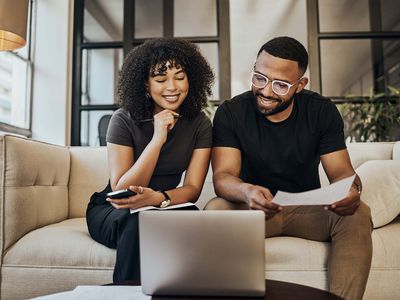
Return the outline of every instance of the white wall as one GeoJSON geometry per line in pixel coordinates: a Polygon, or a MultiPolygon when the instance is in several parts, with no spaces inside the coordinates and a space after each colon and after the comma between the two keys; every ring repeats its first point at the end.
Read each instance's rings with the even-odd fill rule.
{"type": "Polygon", "coordinates": [[[73,1],[63,0],[37,0],[36,21],[35,46],[33,57],[34,64],[32,114],[32,137],[35,139],[61,145],[65,145],[69,143],[71,94],[70,81],[71,68],[70,63],[72,47],[71,39],[72,33],[72,29],[73,1]]]}
{"type": "Polygon", "coordinates": [[[307,48],[307,29],[306,6],[306,0],[230,0],[230,28],[231,50],[231,94],[234,96],[247,90],[250,88],[250,73],[256,59],[257,52],[265,42],[275,37],[284,35],[293,37],[300,41],[307,48]]]}

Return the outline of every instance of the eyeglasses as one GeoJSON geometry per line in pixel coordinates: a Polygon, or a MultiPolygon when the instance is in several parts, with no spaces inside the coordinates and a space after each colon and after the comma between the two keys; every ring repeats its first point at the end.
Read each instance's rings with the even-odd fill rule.
{"type": "Polygon", "coordinates": [[[271,80],[265,76],[259,73],[257,73],[253,71],[251,74],[251,81],[253,86],[257,88],[265,88],[268,84],[270,81],[272,85],[272,89],[275,94],[283,96],[287,94],[292,86],[299,82],[300,78],[295,82],[292,84],[290,84],[284,81],[278,80],[271,80]]]}

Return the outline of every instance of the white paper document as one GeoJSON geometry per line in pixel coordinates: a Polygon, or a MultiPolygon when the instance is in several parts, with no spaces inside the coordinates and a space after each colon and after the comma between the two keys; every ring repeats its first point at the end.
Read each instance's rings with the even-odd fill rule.
{"type": "Polygon", "coordinates": [[[147,206],[136,209],[131,209],[130,212],[131,214],[134,213],[142,211],[154,209],[159,210],[166,210],[180,208],[184,207],[193,206],[194,204],[190,202],[188,202],[186,203],[180,204],[168,206],[164,208],[157,207],[153,206],[147,206]]]}
{"type": "Polygon", "coordinates": [[[86,300],[90,299],[99,300],[110,300],[114,299],[123,300],[150,300],[151,296],[143,294],[141,286],[117,286],[78,286],[72,291],[65,292],[34,298],[34,300],[86,300]]]}
{"type": "Polygon", "coordinates": [[[286,192],[278,191],[272,201],[274,203],[278,204],[282,206],[299,205],[329,205],[333,203],[346,197],[355,178],[355,174],[353,176],[346,178],[321,188],[305,192],[297,193],[290,193],[286,192]]]}
{"type": "Polygon", "coordinates": [[[75,295],[79,296],[79,300],[81,299],[83,300],[87,299],[104,300],[114,299],[123,300],[150,300],[152,296],[148,296],[142,293],[142,289],[141,286],[126,286],[128,285],[121,286],[115,285],[117,286],[77,286],[74,290],[75,295]]]}

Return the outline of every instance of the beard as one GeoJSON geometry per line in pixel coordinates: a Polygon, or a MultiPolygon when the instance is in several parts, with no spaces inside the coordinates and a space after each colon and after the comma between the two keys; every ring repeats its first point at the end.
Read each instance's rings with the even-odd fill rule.
{"type": "Polygon", "coordinates": [[[290,99],[286,100],[278,99],[280,98],[266,97],[259,93],[255,92],[254,94],[256,103],[256,105],[258,112],[264,116],[269,116],[280,113],[281,112],[287,109],[293,102],[294,97],[292,96],[290,99]],[[269,109],[262,106],[261,106],[259,102],[264,100],[271,101],[278,103],[275,107],[269,109]]]}

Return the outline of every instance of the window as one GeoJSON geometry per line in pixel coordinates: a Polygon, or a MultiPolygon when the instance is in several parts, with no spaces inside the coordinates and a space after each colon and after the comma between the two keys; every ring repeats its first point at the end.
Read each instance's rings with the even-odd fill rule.
{"type": "Polygon", "coordinates": [[[310,65],[311,87],[332,99],[338,106],[344,120],[346,141],[394,141],[400,139],[400,123],[399,110],[400,100],[398,96],[400,89],[400,13],[397,0],[307,0],[310,65]]]}
{"type": "Polygon", "coordinates": [[[27,136],[31,136],[30,124],[31,90],[31,85],[32,69],[33,65],[31,60],[32,28],[32,13],[34,5],[30,2],[28,17],[27,40],[27,44],[22,48],[11,52],[3,51],[0,52],[0,130],[10,132],[21,134],[27,136]]]}
{"type": "Polygon", "coordinates": [[[398,1],[394,0],[308,0],[308,19],[310,66],[310,72],[312,88],[333,99],[342,99],[348,96],[368,96],[372,93],[387,93],[390,86],[400,88],[400,10],[398,10],[398,1]]]}
{"type": "Polygon", "coordinates": [[[112,112],[117,109],[117,101],[116,88],[119,74],[125,54],[134,47],[142,43],[147,39],[162,37],[177,37],[184,38],[199,45],[200,49],[209,62],[216,76],[216,81],[210,100],[217,104],[223,99],[228,99],[230,95],[229,10],[228,0],[125,0],[76,0],[74,8],[74,34],[73,87],[71,145],[99,146],[99,139],[98,124],[101,117],[112,112]]]}

